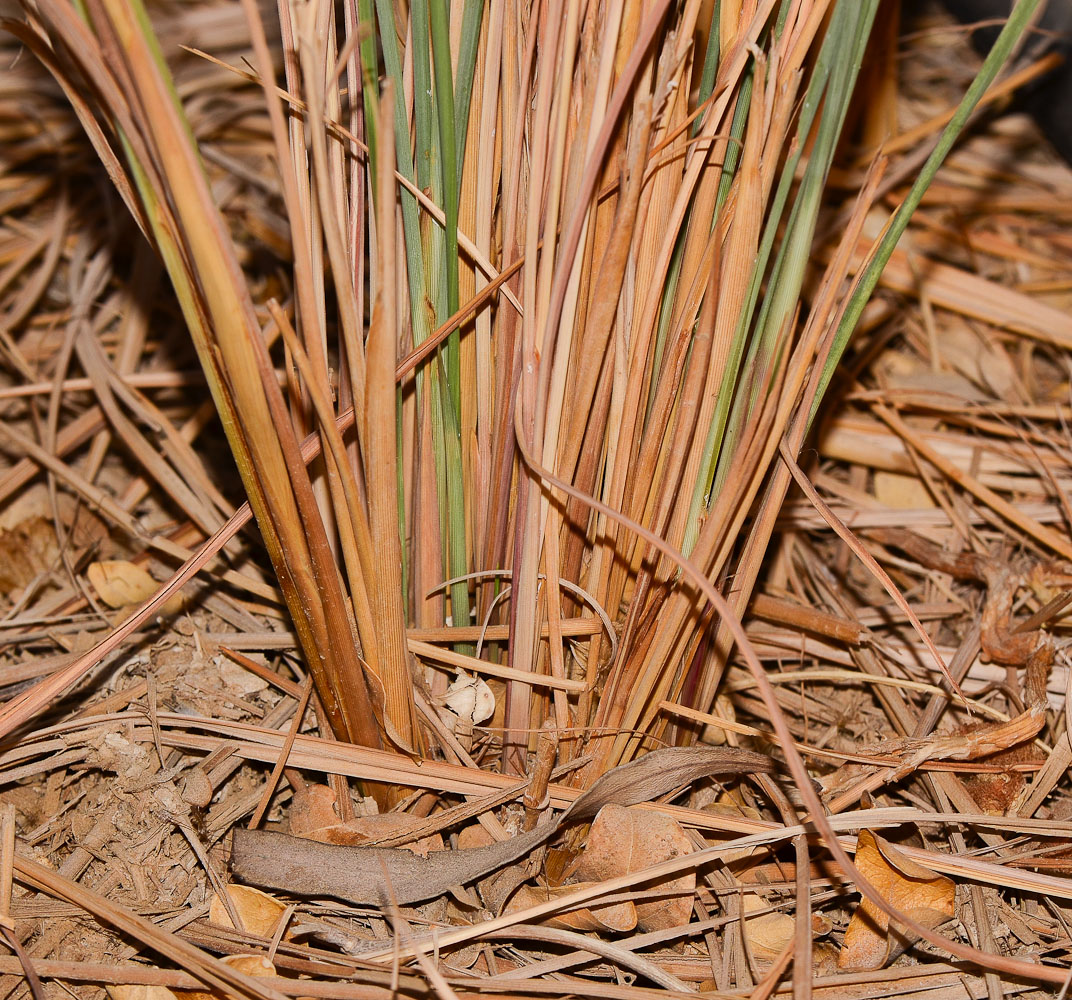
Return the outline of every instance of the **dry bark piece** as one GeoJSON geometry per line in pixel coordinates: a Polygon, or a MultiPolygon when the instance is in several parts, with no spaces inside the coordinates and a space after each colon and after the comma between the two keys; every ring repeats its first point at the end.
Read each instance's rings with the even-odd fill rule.
{"type": "MultiPolygon", "coordinates": [[[[602,808],[593,822],[586,847],[578,859],[575,872],[580,879],[601,882],[692,852],[694,846],[685,831],[672,817],[660,812],[608,804],[602,808]]],[[[690,920],[696,883],[695,872],[686,872],[677,878],[661,884],[659,888],[666,891],[667,897],[636,904],[637,924],[641,931],[646,932],[681,926],[690,920]]]]}
{"type": "MultiPolygon", "coordinates": [[[[892,844],[867,829],[859,833],[856,864],[862,875],[878,890],[891,906],[929,928],[936,928],[954,916],[955,887],[952,881],[909,859],[892,844]]],[[[902,927],[891,925],[889,916],[864,898],[854,914],[847,929],[838,962],[841,970],[871,971],[883,968],[917,939],[902,927]]]]}
{"type": "Polygon", "coordinates": [[[330,896],[358,905],[379,905],[391,899],[403,906],[429,899],[481,878],[520,859],[550,839],[565,822],[592,818],[607,803],[627,805],[648,801],[699,778],[715,774],[768,773],[775,768],[771,758],[738,748],[693,746],[661,749],[606,773],[571,804],[558,820],[548,819],[535,830],[500,843],[464,851],[441,852],[433,859],[422,859],[406,851],[371,847],[345,847],[321,844],[281,834],[238,829],[233,836],[231,864],[234,876],[245,882],[298,895],[330,896]]]}

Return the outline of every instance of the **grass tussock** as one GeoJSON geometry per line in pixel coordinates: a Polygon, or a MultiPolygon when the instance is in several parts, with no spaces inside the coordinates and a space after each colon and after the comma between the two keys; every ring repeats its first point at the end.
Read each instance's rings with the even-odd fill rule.
{"type": "MultiPolygon", "coordinates": [[[[1059,980],[987,945],[938,935],[936,922],[854,863],[837,814],[926,767],[931,824],[961,813],[996,831],[939,767],[1058,738],[1047,695],[1059,650],[1043,631],[1062,610],[1063,577],[1046,559],[1072,557],[1065,535],[1032,502],[1063,511],[1063,446],[1042,430],[1072,333],[1060,308],[963,266],[948,226],[929,222],[898,250],[913,214],[952,197],[938,171],[975,113],[1049,65],[998,78],[1040,4],[1018,2],[994,49],[948,105],[897,133],[897,6],[872,0],[731,0],[636,3],[381,1],[144,8],[135,0],[33,0],[4,24],[30,64],[17,70],[41,92],[36,128],[12,114],[0,119],[10,142],[5,212],[27,212],[7,243],[2,357],[32,417],[0,430],[0,447],[23,461],[4,470],[0,495],[12,497],[45,468],[54,518],[61,523],[57,486],[94,506],[100,520],[179,568],[166,587],[91,645],[37,673],[0,708],[0,732],[16,740],[198,575],[227,584],[210,609],[236,629],[224,646],[297,649],[310,682],[301,687],[236,651],[228,653],[300,706],[289,731],[159,714],[149,681],[150,737],[177,754],[231,752],[275,767],[245,812],[265,817],[285,775],[295,798],[312,795],[298,769],[329,771],[342,824],[354,821],[346,776],[379,802],[424,819],[421,837],[480,814],[493,840],[508,840],[496,796],[522,792],[526,837],[546,810],[614,785],[613,801],[642,801],[673,790],[662,777],[627,793],[614,771],[659,747],[748,742],[780,758],[796,782],[790,797],[764,776],[764,812],[736,798],[732,822],[677,806],[675,823],[752,838],[792,873],[797,943],[784,943],[756,988],[768,996],[794,955],[797,995],[811,990],[813,881],[849,879],[873,906],[955,955],[1009,975],[1059,980]],[[985,410],[944,403],[947,383],[931,380],[925,402],[889,387],[917,362],[888,363],[877,389],[864,376],[895,335],[943,369],[932,309],[986,320],[1051,352],[1042,367],[1011,371],[1007,347],[988,347],[967,379],[992,391],[985,410]],[[829,704],[860,683],[859,711],[893,739],[877,768],[873,749],[824,748],[808,713],[839,730],[829,704]],[[193,442],[218,417],[248,503],[236,507],[193,442]],[[995,708],[967,683],[978,654],[1024,673],[1023,688],[995,708]],[[175,298],[172,362],[140,366],[168,285],[175,298]],[[924,328],[909,335],[888,325],[890,299],[871,301],[878,286],[922,298],[924,328]],[[138,476],[119,496],[97,482],[112,440],[120,441],[138,476]],[[963,726],[931,739],[943,710],[969,702],[994,723],[982,736],[963,726]],[[69,287],[60,336],[32,320],[61,271],[69,287]],[[960,634],[934,610],[982,595],[981,627],[960,634]],[[924,543],[887,512],[901,506],[955,531],[924,543]],[[166,531],[148,527],[131,512],[151,492],[177,519],[166,531]],[[819,872],[798,822],[808,813],[833,863],[819,872]],[[237,532],[254,519],[272,572],[248,557],[237,532]],[[1007,565],[979,524],[999,525],[1024,553],[1007,565]],[[87,175],[128,213],[119,221],[81,193],[87,175]],[[199,369],[212,401],[173,419],[199,369]],[[34,179],[33,163],[76,163],[70,183],[34,179]],[[309,699],[336,744],[298,732],[309,699]],[[64,393],[89,390],[92,404],[65,423],[64,393]],[[810,661],[807,681],[778,667],[789,651],[810,661]],[[911,474],[922,484],[911,505],[889,500],[911,474]],[[1002,444],[968,463],[980,435],[1002,444]],[[435,796],[474,796],[483,806],[442,803],[435,796]],[[25,209],[49,197],[48,217],[25,209]]],[[[13,862],[22,879],[85,907],[223,991],[250,993],[247,978],[27,861],[13,862]]],[[[902,844],[928,870],[1029,891],[1057,890],[1039,874],[969,857],[959,832],[952,853],[902,844]]],[[[1046,269],[1046,251],[973,229],[968,248],[1046,269]]],[[[683,980],[610,944],[596,954],[674,990],[683,980]]],[[[755,982],[740,938],[711,983],[749,989],[755,982]]],[[[1058,778],[1022,793],[1017,814],[1027,823],[1058,778]]],[[[417,945],[405,947],[443,997],[454,991],[417,945]]],[[[545,861],[552,884],[579,849],[569,837],[545,861]]],[[[867,824],[876,829],[905,817],[885,804],[867,824]]],[[[454,928],[442,943],[464,947],[478,931],[454,928]]],[[[396,936],[410,935],[404,914],[385,905],[396,936]]],[[[83,721],[55,730],[80,747],[83,721]]],[[[530,918],[558,908],[547,900],[520,911],[530,918]]],[[[611,889],[570,895],[574,907],[611,889]]]]}

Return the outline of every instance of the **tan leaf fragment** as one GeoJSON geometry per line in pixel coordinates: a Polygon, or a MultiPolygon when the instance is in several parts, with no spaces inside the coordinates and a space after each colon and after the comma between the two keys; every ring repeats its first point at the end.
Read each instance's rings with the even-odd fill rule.
{"type": "Polygon", "coordinates": [[[39,574],[47,572],[55,563],[60,553],[53,524],[42,516],[31,516],[9,528],[0,527],[0,596],[5,596],[30,584],[39,574]]]}
{"type": "Polygon", "coordinates": [[[310,837],[314,831],[339,824],[340,818],[335,809],[336,794],[328,785],[311,783],[295,791],[289,817],[289,831],[292,835],[300,837],[310,837]]]}
{"type": "MultiPolygon", "coordinates": [[[[859,833],[856,864],[862,874],[893,907],[929,928],[936,928],[954,916],[955,885],[952,881],[909,859],[890,843],[867,829],[859,833]]],[[[916,937],[902,927],[891,925],[889,917],[866,899],[862,899],[848,926],[838,961],[841,970],[880,970],[915,942],[916,937]]]]}
{"type": "MultiPolygon", "coordinates": [[[[359,817],[343,822],[335,810],[336,794],[329,786],[322,784],[309,784],[295,794],[290,820],[290,831],[292,835],[320,843],[348,846],[359,845],[368,841],[404,834],[418,822],[406,814],[390,813],[359,817]]],[[[401,846],[425,858],[429,853],[446,849],[442,837],[438,833],[401,846]]]]}
{"type": "Polygon", "coordinates": [[[778,958],[795,934],[795,919],[791,914],[776,910],[771,910],[768,901],[752,893],[742,896],[742,905],[745,914],[743,924],[744,934],[754,957],[761,962],[771,962],[778,958]]]}
{"type": "MultiPolygon", "coordinates": [[[[86,571],[89,581],[103,602],[114,610],[139,605],[154,595],[162,586],[145,569],[127,560],[106,560],[91,563],[86,571]]],[[[176,594],[166,602],[160,613],[164,615],[178,614],[184,605],[181,595],[176,594]]]]}
{"type": "MultiPolygon", "coordinates": [[[[247,932],[265,937],[271,937],[275,932],[279,920],[286,908],[283,903],[263,891],[250,887],[229,883],[227,890],[232,903],[247,932]]],[[[234,926],[225,906],[218,895],[214,895],[210,904],[209,921],[217,925],[230,928],[234,926]]]]}
{"type": "MultiPolygon", "coordinates": [[[[632,902],[628,900],[604,905],[586,906],[577,909],[564,911],[548,916],[540,921],[549,926],[578,931],[596,931],[627,932],[636,928],[638,919],[637,909],[632,902]]],[[[535,886],[526,884],[519,887],[504,908],[504,914],[509,914],[567,896],[594,883],[585,882],[556,886],[535,886]]]]}
{"type": "Polygon", "coordinates": [[[225,955],[220,960],[243,974],[255,977],[264,977],[273,976],[277,973],[274,965],[265,955],[251,954],[225,955]]]}
{"type": "MultiPolygon", "coordinates": [[[[659,811],[608,804],[601,809],[593,822],[586,847],[578,859],[574,874],[578,878],[599,882],[636,871],[691,852],[693,847],[688,835],[674,819],[659,811]]],[[[695,872],[688,872],[675,879],[650,887],[666,893],[667,897],[636,904],[637,927],[644,932],[680,926],[690,919],[696,882],[695,872]]]]}
{"type": "MultiPolygon", "coordinates": [[[[744,935],[754,958],[761,963],[770,963],[778,959],[793,939],[796,931],[796,915],[773,908],[771,902],[756,893],[751,892],[742,895],[742,905],[744,913],[743,927],[744,935]]],[[[820,939],[826,936],[833,927],[830,921],[823,913],[813,912],[811,916],[811,932],[813,940],[813,957],[825,953],[823,943],[820,939]]],[[[830,945],[824,946],[828,952],[830,945]]]]}
{"type": "MultiPolygon", "coordinates": [[[[761,814],[755,807],[746,802],[739,790],[732,788],[713,793],[715,797],[700,805],[694,807],[718,816],[724,816],[736,819],[742,817],[757,820],[761,819],[761,814]]],[[[723,864],[731,865],[742,860],[765,853],[765,849],[759,846],[726,851],[722,856],[723,864]]],[[[719,834],[714,831],[704,831],[706,842],[711,846],[731,839],[736,835],[728,833],[719,834]]]]}

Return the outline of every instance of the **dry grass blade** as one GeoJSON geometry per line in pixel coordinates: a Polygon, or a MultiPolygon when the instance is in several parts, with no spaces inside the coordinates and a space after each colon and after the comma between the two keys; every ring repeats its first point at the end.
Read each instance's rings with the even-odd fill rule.
{"type": "Polygon", "coordinates": [[[898,606],[902,609],[933,658],[938,668],[945,677],[954,693],[964,702],[964,696],[957,681],[951,674],[936,646],[903,596],[890,578],[864,548],[862,544],[838,519],[807,480],[783,441],[779,448],[781,456],[797,484],[831,527],[853,550],[876,576],[898,606]]]}

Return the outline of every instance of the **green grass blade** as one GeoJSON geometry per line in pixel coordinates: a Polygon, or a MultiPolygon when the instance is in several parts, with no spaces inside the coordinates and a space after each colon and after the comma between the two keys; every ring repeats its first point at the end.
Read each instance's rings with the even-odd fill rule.
{"type": "Polygon", "coordinates": [[[943,131],[905,199],[894,213],[881,240],[857,281],[841,319],[830,351],[825,361],[809,419],[812,419],[866,304],[877,285],[882,272],[923,196],[987,88],[991,85],[1040,5],[1041,0],[1019,0],[949,123],[943,131]]]}
{"type": "Polygon", "coordinates": [[[466,0],[463,15],[454,92],[454,110],[456,133],[457,182],[460,190],[466,147],[468,123],[469,118],[484,6],[484,0],[466,0]]]}

